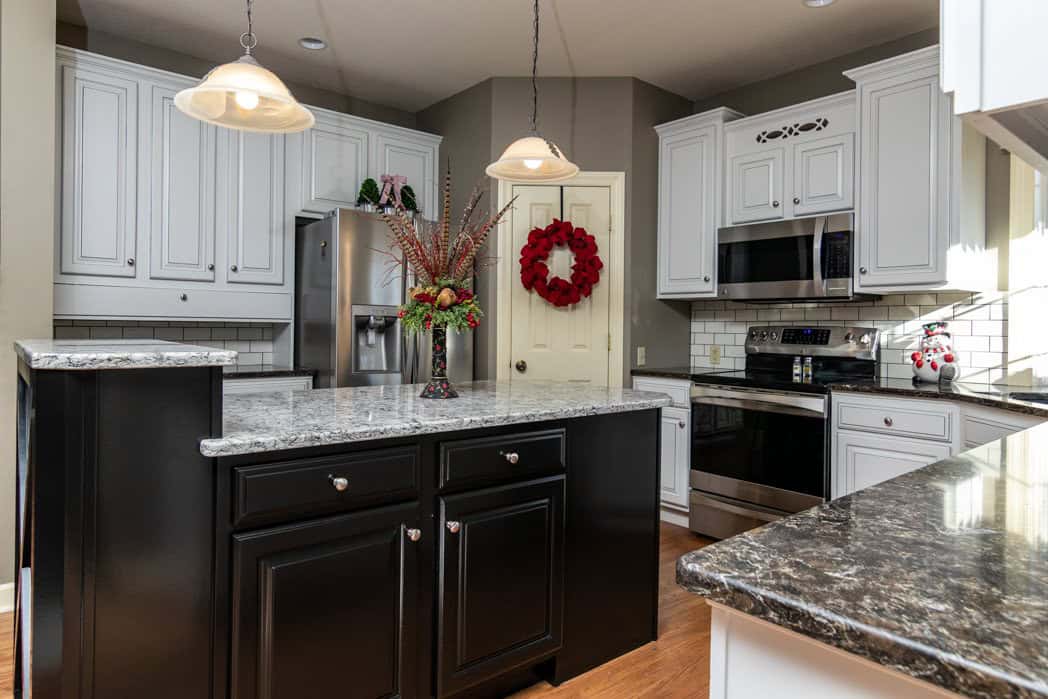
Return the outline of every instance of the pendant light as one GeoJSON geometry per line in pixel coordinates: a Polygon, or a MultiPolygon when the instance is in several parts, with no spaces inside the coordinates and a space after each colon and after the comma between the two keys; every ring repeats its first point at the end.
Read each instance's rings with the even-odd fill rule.
{"type": "Polygon", "coordinates": [[[251,53],[257,44],[257,39],[253,32],[252,13],[253,0],[247,0],[248,31],[241,35],[240,42],[246,53],[236,61],[214,67],[197,86],[180,91],[175,98],[175,104],[184,113],[202,121],[238,130],[268,133],[290,133],[302,131],[313,126],[316,119],[310,111],[297,102],[283,82],[272,72],[261,66],[251,53]]]}
{"type": "Polygon", "coordinates": [[[537,71],[539,31],[539,0],[534,0],[534,23],[532,65],[532,92],[531,131],[530,135],[516,140],[508,146],[499,159],[486,168],[486,175],[501,180],[512,180],[532,182],[555,182],[565,180],[575,176],[579,171],[579,167],[567,159],[559,148],[551,141],[541,136],[537,129],[537,106],[538,102],[537,71]]]}

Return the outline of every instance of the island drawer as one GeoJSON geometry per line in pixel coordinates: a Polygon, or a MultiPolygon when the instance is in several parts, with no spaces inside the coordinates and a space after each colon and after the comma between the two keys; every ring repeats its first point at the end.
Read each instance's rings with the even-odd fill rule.
{"type": "Polygon", "coordinates": [[[440,446],[439,471],[440,488],[448,488],[489,484],[495,482],[563,471],[566,463],[566,434],[563,428],[443,442],[440,446]]]}
{"type": "Polygon", "coordinates": [[[234,505],[233,510],[233,525],[257,524],[349,510],[361,507],[413,499],[418,496],[420,463],[417,446],[410,446],[238,467],[233,472],[234,505]]]}

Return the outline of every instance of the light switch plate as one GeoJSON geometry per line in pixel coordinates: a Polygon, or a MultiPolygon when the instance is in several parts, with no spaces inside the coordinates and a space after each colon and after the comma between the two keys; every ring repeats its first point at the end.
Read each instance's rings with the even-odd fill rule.
{"type": "Polygon", "coordinates": [[[638,346],[636,349],[636,363],[638,367],[645,366],[646,362],[646,346],[638,346]]]}
{"type": "Polygon", "coordinates": [[[711,365],[719,365],[721,361],[721,347],[717,345],[712,345],[710,348],[709,357],[711,365]]]}

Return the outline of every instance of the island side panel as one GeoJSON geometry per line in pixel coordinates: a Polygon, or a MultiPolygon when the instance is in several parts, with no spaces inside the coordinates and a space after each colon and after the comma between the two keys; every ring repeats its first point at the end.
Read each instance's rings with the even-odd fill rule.
{"type": "Polygon", "coordinates": [[[564,640],[551,681],[558,684],[658,638],[659,480],[658,468],[659,410],[646,410],[568,420],[568,455],[564,640]]]}
{"type": "Polygon", "coordinates": [[[33,647],[29,680],[35,698],[129,696],[173,697],[211,696],[214,490],[213,461],[199,454],[199,439],[221,434],[221,368],[184,368],[28,372],[36,414],[32,424],[27,506],[32,516],[26,533],[31,544],[32,587],[31,596],[33,647]]]}

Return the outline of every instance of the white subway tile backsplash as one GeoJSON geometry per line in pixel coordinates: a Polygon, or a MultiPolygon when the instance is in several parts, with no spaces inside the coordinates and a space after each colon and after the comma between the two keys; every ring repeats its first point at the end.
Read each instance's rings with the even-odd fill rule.
{"type": "Polygon", "coordinates": [[[959,357],[963,377],[975,380],[997,380],[1006,375],[1007,351],[1007,295],[1002,293],[972,295],[966,292],[891,294],[875,300],[851,303],[815,302],[752,304],[712,301],[694,302],[692,306],[692,365],[697,368],[709,368],[709,345],[716,344],[722,347],[722,362],[716,369],[744,368],[745,330],[752,325],[816,325],[825,326],[852,324],[876,327],[882,331],[882,375],[898,378],[911,378],[910,355],[918,345],[924,323],[941,320],[948,322],[959,357]]]}
{"type": "MultiPolygon", "coordinates": [[[[196,322],[165,321],[87,320],[57,320],[53,320],[53,336],[57,339],[85,339],[89,338],[108,339],[126,338],[141,339],[156,339],[180,341],[223,349],[231,349],[239,352],[238,362],[242,364],[273,363],[274,349],[274,325],[265,323],[196,322]]],[[[708,344],[712,344],[714,335],[710,334],[708,344]]],[[[701,338],[703,334],[695,334],[692,339],[701,338]]]]}

